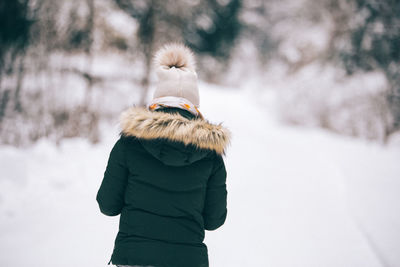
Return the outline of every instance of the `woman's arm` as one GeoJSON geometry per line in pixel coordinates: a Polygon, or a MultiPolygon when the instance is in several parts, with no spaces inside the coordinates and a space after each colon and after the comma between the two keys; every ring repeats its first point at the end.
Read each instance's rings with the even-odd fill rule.
{"type": "Polygon", "coordinates": [[[104,173],[104,177],[101,184],[96,197],[100,209],[103,214],[110,216],[115,216],[120,214],[122,209],[124,205],[124,197],[128,174],[128,169],[126,165],[125,149],[124,145],[124,141],[123,137],[121,137],[115,144],[111,151],[106,169],[104,173]]]}
{"type": "Polygon", "coordinates": [[[223,225],[226,219],[227,213],[227,200],[226,179],[226,175],[227,175],[225,167],[224,162],[221,155],[217,155],[214,164],[213,170],[207,184],[205,203],[204,207],[203,212],[204,225],[206,230],[214,230],[218,228],[223,225]]]}

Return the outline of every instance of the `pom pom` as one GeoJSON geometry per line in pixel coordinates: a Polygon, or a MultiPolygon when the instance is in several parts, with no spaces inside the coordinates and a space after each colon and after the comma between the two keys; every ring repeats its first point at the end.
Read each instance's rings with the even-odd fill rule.
{"type": "Polygon", "coordinates": [[[154,58],[154,62],[156,67],[171,68],[173,67],[183,69],[185,68],[195,72],[195,66],[196,64],[194,55],[190,49],[184,45],[179,43],[171,43],[165,45],[160,49],[159,49],[154,58]]]}

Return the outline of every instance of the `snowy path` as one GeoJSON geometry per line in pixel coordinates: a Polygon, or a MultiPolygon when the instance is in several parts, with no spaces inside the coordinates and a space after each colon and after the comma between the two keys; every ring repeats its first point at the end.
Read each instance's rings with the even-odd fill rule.
{"type": "MultiPolygon", "coordinates": [[[[264,111],[247,97],[247,93],[214,90],[210,87],[203,91],[202,113],[213,122],[221,121],[234,132],[233,140],[226,159],[228,175],[228,218],[225,225],[216,232],[207,232],[206,240],[209,250],[211,266],[216,267],[249,266],[278,267],[373,267],[400,266],[399,254],[396,248],[400,247],[400,217],[398,213],[400,200],[400,182],[398,178],[400,170],[396,160],[400,158],[400,151],[359,144],[315,130],[294,129],[277,124],[266,116],[264,111]],[[360,230],[360,222],[369,235],[365,236],[360,230]],[[360,157],[355,165],[350,163],[354,157],[360,157]],[[375,179],[384,170],[384,179],[375,179]],[[367,162],[375,163],[380,160],[377,168],[367,162]],[[369,244],[371,240],[378,250],[369,244]]],[[[44,141],[30,149],[22,150],[6,147],[0,149],[0,167],[2,174],[0,181],[0,266],[24,267],[71,266],[105,266],[109,258],[117,229],[118,219],[100,215],[95,199],[95,195],[102,178],[108,154],[117,137],[117,127],[108,127],[103,144],[91,146],[81,139],[64,141],[60,151],[44,141]]]]}
{"type": "MultiPolygon", "coordinates": [[[[217,266],[227,266],[227,258],[212,254],[217,251],[223,255],[229,255],[229,262],[242,266],[291,266],[319,267],[360,266],[366,267],[381,266],[356,224],[346,204],[345,178],[331,161],[333,156],[324,153],[320,140],[315,140],[312,136],[276,125],[269,120],[239,92],[229,98],[229,103],[238,108],[233,117],[230,109],[213,113],[208,117],[223,117],[236,135],[226,163],[231,167],[229,183],[230,192],[230,218],[222,232],[208,237],[215,246],[211,247],[211,255],[217,266]],[[222,242],[233,236],[238,237],[236,242],[222,242]]],[[[225,96],[221,94],[218,102],[222,102],[225,96]]]]}

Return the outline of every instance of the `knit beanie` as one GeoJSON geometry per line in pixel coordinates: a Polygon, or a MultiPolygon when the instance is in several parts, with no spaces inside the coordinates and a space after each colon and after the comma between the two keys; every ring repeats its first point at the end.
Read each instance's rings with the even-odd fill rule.
{"type": "Polygon", "coordinates": [[[195,59],[191,50],[183,44],[175,43],[172,43],[165,45],[155,53],[154,61],[156,73],[158,79],[153,97],[152,104],[168,100],[169,102],[174,101],[181,104],[186,104],[197,110],[200,104],[198,87],[197,82],[197,74],[195,68],[195,59]]]}

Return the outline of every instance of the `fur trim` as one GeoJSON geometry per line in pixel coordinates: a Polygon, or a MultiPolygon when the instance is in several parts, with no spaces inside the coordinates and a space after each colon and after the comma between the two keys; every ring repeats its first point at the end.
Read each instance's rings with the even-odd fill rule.
{"type": "Polygon", "coordinates": [[[195,64],[196,66],[195,58],[192,52],[189,48],[182,44],[178,43],[172,43],[165,45],[160,49],[159,49],[154,58],[154,62],[157,69],[158,67],[162,67],[173,68],[171,67],[179,68],[186,68],[194,72],[195,72],[195,64]]]}
{"type": "Polygon", "coordinates": [[[187,145],[192,144],[200,148],[213,150],[220,154],[225,154],[225,148],[229,145],[231,132],[220,124],[216,125],[212,124],[205,120],[199,118],[190,120],[181,116],[182,115],[162,112],[158,112],[150,111],[144,108],[132,107],[122,112],[120,118],[121,134],[127,136],[133,136],[144,139],[155,139],[159,138],[182,142],[187,145]]]}

